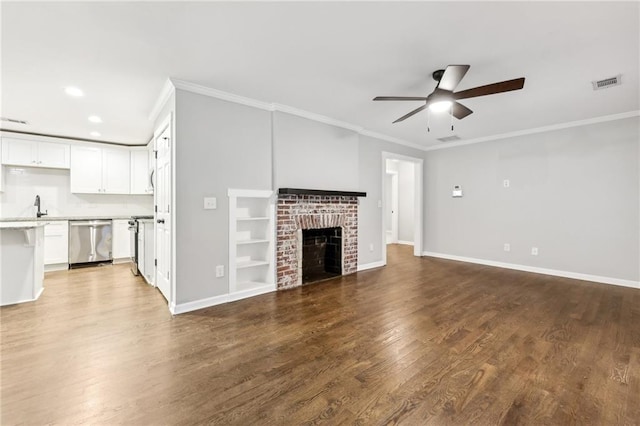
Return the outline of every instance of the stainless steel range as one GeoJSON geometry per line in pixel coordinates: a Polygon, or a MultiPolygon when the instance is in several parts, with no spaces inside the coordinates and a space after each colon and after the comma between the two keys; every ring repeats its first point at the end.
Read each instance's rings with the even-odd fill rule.
{"type": "Polygon", "coordinates": [[[130,232],[130,245],[131,249],[130,266],[131,271],[135,275],[139,275],[140,273],[138,265],[140,260],[139,255],[140,251],[138,245],[138,235],[141,224],[139,220],[144,219],[153,219],[152,214],[147,216],[132,216],[128,223],[130,232]]]}

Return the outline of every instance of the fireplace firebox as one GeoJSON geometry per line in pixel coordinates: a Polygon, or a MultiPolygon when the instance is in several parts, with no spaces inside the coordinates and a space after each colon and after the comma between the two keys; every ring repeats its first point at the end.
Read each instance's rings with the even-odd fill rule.
{"type": "Polygon", "coordinates": [[[308,229],[302,230],[302,240],[303,244],[302,257],[302,283],[304,284],[318,281],[342,275],[342,230],[339,226],[334,228],[312,229],[308,229]]]}

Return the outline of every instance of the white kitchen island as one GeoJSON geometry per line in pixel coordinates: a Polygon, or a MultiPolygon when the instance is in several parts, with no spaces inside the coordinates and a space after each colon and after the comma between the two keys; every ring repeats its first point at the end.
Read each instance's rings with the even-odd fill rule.
{"type": "Polygon", "coordinates": [[[44,226],[48,223],[39,221],[19,222],[0,222],[0,306],[33,301],[39,298],[43,290],[44,266],[44,226]]]}

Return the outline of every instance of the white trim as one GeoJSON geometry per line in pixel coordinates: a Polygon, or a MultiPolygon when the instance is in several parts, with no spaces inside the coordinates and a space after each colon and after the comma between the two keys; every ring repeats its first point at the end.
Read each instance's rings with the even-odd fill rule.
{"type": "Polygon", "coordinates": [[[414,242],[410,241],[398,240],[396,242],[397,244],[406,245],[414,246],[414,242]]]}
{"type": "Polygon", "coordinates": [[[178,304],[172,303],[170,306],[170,312],[174,315],[180,314],[197,310],[221,304],[228,302],[229,297],[228,293],[223,295],[217,296],[201,299],[195,301],[178,304]]]}
{"type": "Polygon", "coordinates": [[[195,301],[178,304],[170,304],[170,312],[174,315],[185,313],[218,305],[251,297],[276,291],[273,285],[268,285],[266,286],[260,287],[248,290],[201,299],[195,301]]]}
{"type": "Polygon", "coordinates": [[[127,257],[123,258],[116,258],[112,259],[112,264],[116,265],[118,264],[122,264],[130,262],[131,258],[130,257],[127,257]]]}
{"type": "Polygon", "coordinates": [[[69,264],[67,263],[56,263],[58,264],[54,264],[44,265],[44,272],[50,272],[68,270],[69,268],[69,264]]]}
{"type": "Polygon", "coordinates": [[[365,264],[361,264],[357,266],[357,272],[368,270],[370,269],[382,267],[386,265],[384,261],[380,260],[382,261],[378,261],[365,264]]]}
{"type": "Polygon", "coordinates": [[[606,122],[619,120],[633,117],[640,116],[640,110],[636,110],[623,113],[597,117],[582,120],[560,123],[552,125],[494,135],[440,145],[425,147],[422,149],[425,151],[430,151],[450,148],[508,138],[552,131],[606,122]]]}
{"type": "Polygon", "coordinates": [[[4,304],[0,299],[0,307],[3,306],[7,306],[37,301],[42,294],[44,290],[44,287],[39,290],[39,291],[35,297],[31,299],[25,299],[17,301],[13,301],[10,303],[4,304]]]}
{"type": "Polygon", "coordinates": [[[424,151],[426,150],[426,147],[422,145],[401,139],[386,135],[376,132],[362,128],[358,133],[364,136],[372,137],[372,138],[389,142],[419,150],[424,151]]]}
{"type": "Polygon", "coordinates": [[[236,103],[270,111],[273,110],[272,104],[254,99],[215,89],[182,80],[175,79],[171,78],[170,81],[178,89],[219,99],[236,103]]]}
{"type": "Polygon", "coordinates": [[[255,296],[272,292],[276,291],[275,285],[271,284],[263,286],[241,291],[234,292],[228,295],[228,301],[230,302],[239,300],[255,296]]]}
{"type": "Polygon", "coordinates": [[[149,114],[148,119],[150,121],[155,122],[164,106],[174,92],[175,91],[175,87],[171,79],[167,79],[149,114]]]}
{"type": "Polygon", "coordinates": [[[363,130],[363,128],[354,124],[342,121],[326,116],[307,111],[290,106],[281,104],[273,103],[272,105],[272,110],[298,116],[309,119],[314,121],[323,123],[353,131],[359,133],[363,130]]]}
{"type": "Polygon", "coordinates": [[[531,266],[507,263],[461,256],[438,253],[425,251],[422,256],[426,256],[490,266],[516,270],[554,276],[594,282],[615,285],[640,289],[640,282],[616,278],[592,275],[574,272],[556,270],[531,266]]]}

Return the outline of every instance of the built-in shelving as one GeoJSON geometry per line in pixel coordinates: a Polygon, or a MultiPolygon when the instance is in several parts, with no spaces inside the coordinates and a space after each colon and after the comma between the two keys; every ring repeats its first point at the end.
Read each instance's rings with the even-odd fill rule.
{"type": "Polygon", "coordinates": [[[276,289],[274,261],[275,257],[274,242],[275,200],[273,191],[256,190],[228,189],[229,201],[229,292],[233,300],[273,291],[276,289]]]}

